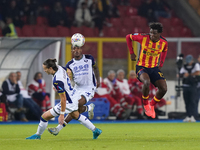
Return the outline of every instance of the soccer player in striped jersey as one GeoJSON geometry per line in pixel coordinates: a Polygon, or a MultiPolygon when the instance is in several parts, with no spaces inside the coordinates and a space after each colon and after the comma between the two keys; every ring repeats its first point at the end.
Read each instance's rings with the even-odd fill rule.
{"type": "Polygon", "coordinates": [[[59,103],[51,109],[45,112],[41,117],[41,118],[36,134],[26,138],[27,139],[41,139],[41,136],[46,128],[48,124],[48,120],[49,120],[57,116],[59,116],[58,120],[59,124],[63,125],[64,123],[64,115],[65,113],[69,114],[72,118],[77,120],[82,124],[93,132],[93,139],[97,139],[99,135],[100,135],[102,131],[94,126],[90,121],[88,118],[83,115],[80,114],[78,110],[79,106],[78,105],[78,100],[81,99],[81,96],[77,90],[72,88],[70,80],[64,68],[55,64],[56,60],[57,59],[47,59],[43,64],[43,68],[46,73],[49,74],[53,75],[53,83],[54,87],[57,91],[60,97],[60,103],[59,103]]]}
{"type": "Polygon", "coordinates": [[[154,107],[163,97],[167,91],[167,84],[162,72],[160,70],[165,60],[168,49],[168,43],[167,41],[161,34],[163,30],[162,24],[157,22],[149,23],[150,33],[146,34],[134,33],[136,34],[130,34],[126,36],[126,39],[130,54],[131,54],[131,59],[132,61],[136,61],[136,56],[133,50],[133,48],[132,41],[136,41],[140,43],[141,45],[140,56],[139,54],[138,61],[136,67],[137,78],[143,83],[142,92],[142,96],[145,112],[147,116],[152,116],[150,117],[155,118],[155,112],[154,107]],[[149,100],[149,91],[150,82],[155,85],[154,86],[158,87],[158,90],[150,103],[149,100]]]}

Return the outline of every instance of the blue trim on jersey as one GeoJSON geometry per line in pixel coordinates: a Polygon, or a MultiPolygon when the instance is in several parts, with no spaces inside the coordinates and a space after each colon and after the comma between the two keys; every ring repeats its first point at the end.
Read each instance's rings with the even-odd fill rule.
{"type": "MultiPolygon", "coordinates": [[[[64,87],[64,83],[61,81],[56,81],[56,79],[53,83],[53,84],[56,89],[58,93],[62,93],[65,92],[66,98],[69,103],[72,103],[72,101],[68,93],[65,89],[64,87]]],[[[56,76],[55,75],[55,77],[56,77],[56,76]]],[[[55,79],[55,78],[54,77],[54,79],[55,79]]]]}
{"type": "Polygon", "coordinates": [[[76,120],[80,120],[79,119],[81,115],[80,113],[79,116],[76,120]]]}
{"type": "Polygon", "coordinates": [[[92,55],[85,55],[85,58],[93,60],[92,61],[92,66],[95,65],[95,61],[92,55]]]}
{"type": "Polygon", "coordinates": [[[93,75],[93,83],[96,88],[96,85],[94,73],[93,73],[92,77],[93,75]]]}
{"type": "Polygon", "coordinates": [[[60,66],[66,71],[68,69],[63,66],[60,66]]]}
{"type": "Polygon", "coordinates": [[[71,68],[69,66],[75,61],[73,59],[71,60],[67,63],[65,68],[67,69],[67,68],[71,70],[71,68]]]}

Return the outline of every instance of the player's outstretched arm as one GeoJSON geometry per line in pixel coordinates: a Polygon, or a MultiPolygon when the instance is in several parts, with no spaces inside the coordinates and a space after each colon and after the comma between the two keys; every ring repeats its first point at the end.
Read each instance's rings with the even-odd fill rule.
{"type": "Polygon", "coordinates": [[[126,37],[126,40],[129,51],[131,56],[131,60],[134,61],[136,61],[136,55],[134,53],[133,49],[132,40],[130,36],[132,35],[130,34],[129,33],[126,37]]]}
{"type": "Polygon", "coordinates": [[[63,125],[64,123],[64,117],[66,106],[66,96],[64,91],[63,93],[59,93],[60,98],[61,102],[61,111],[60,115],[58,119],[59,124],[63,125]]]}

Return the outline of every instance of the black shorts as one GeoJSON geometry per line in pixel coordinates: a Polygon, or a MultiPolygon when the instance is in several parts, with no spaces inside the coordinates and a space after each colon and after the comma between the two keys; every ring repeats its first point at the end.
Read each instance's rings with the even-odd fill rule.
{"type": "Polygon", "coordinates": [[[165,80],[163,73],[160,71],[158,67],[150,68],[148,68],[141,66],[136,65],[136,72],[138,80],[141,82],[140,78],[139,80],[141,74],[143,73],[147,73],[149,76],[151,83],[154,84],[155,87],[155,82],[158,80],[162,79],[165,80]]]}

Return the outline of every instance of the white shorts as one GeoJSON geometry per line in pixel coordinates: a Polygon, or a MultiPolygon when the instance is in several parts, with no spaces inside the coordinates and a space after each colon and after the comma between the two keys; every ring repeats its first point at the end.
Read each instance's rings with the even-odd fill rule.
{"type": "Polygon", "coordinates": [[[77,91],[79,94],[79,95],[83,96],[86,100],[87,102],[91,100],[94,96],[96,89],[97,88],[88,88],[80,89],[81,88],[77,89],[77,91]]]}
{"type": "MultiPolygon", "coordinates": [[[[68,114],[74,111],[78,110],[78,100],[81,99],[81,96],[77,94],[76,96],[73,96],[72,103],[68,103],[70,102],[66,101],[66,106],[65,113],[68,114]]],[[[60,115],[61,107],[61,103],[58,103],[57,105],[50,109],[50,113],[55,117],[60,115]]]]}

